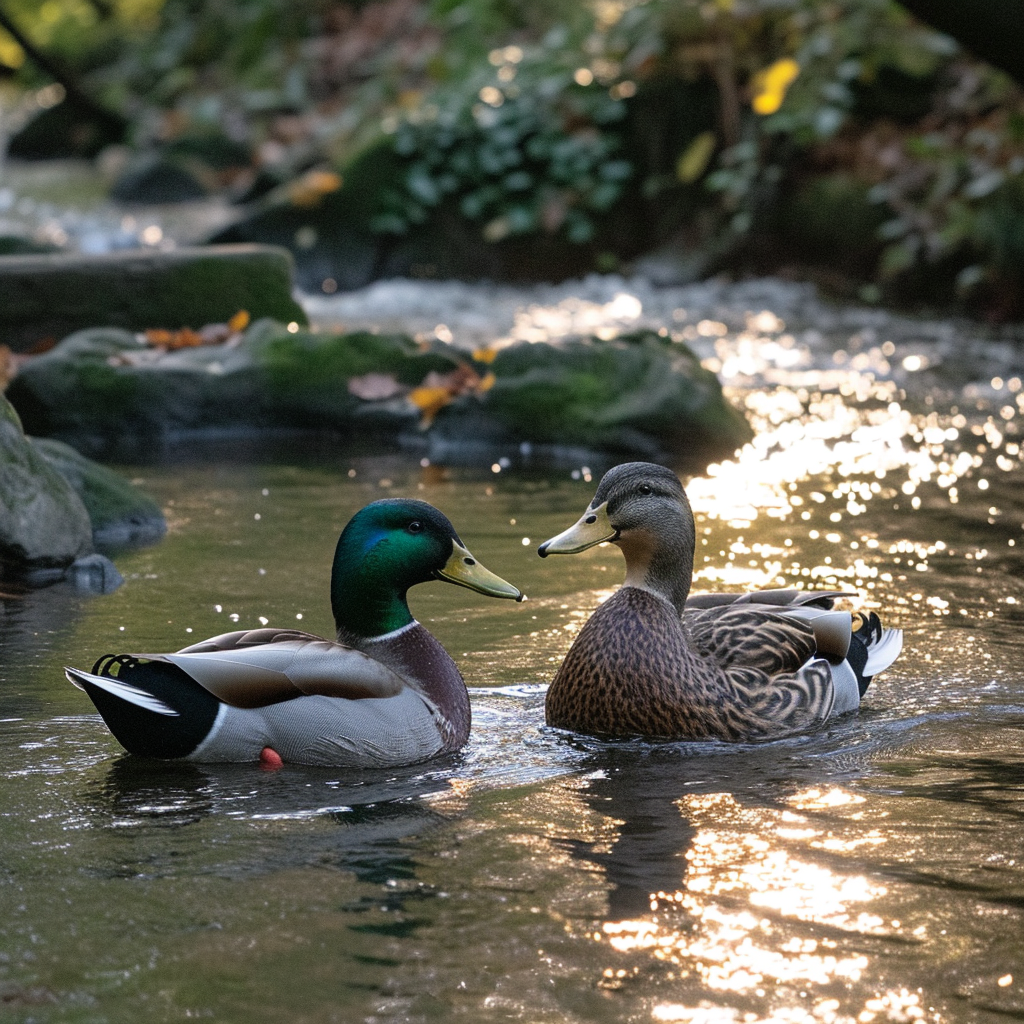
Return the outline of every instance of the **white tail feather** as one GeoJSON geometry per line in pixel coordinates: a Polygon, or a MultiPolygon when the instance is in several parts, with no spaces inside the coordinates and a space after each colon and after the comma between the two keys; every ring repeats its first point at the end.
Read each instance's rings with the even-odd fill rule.
{"type": "Polygon", "coordinates": [[[66,666],[65,671],[66,677],[71,683],[80,688],[87,682],[119,698],[146,710],[162,715],[178,717],[180,713],[148,692],[112,677],[96,675],[66,666]]]}
{"type": "Polygon", "coordinates": [[[883,630],[880,638],[876,643],[869,645],[867,660],[862,673],[866,676],[873,676],[889,667],[901,653],[903,642],[903,631],[898,629],[888,628],[883,630]]]}

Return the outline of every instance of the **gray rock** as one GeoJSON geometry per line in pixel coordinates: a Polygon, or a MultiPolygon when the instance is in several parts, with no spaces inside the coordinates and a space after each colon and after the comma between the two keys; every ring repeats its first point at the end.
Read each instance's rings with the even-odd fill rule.
{"type": "Polygon", "coordinates": [[[24,366],[7,391],[31,434],[71,437],[102,449],[121,444],[123,437],[150,444],[221,431],[272,428],[330,430],[343,435],[421,445],[435,436],[451,445],[465,439],[500,446],[530,443],[628,454],[648,458],[671,456],[695,462],[729,454],[751,436],[744,418],[725,401],[719,383],[685,344],[646,330],[607,339],[594,338],[516,345],[501,350],[493,363],[493,387],[463,390],[432,419],[422,414],[424,395],[416,387],[438,388],[438,381],[482,378],[489,368],[486,363],[469,370],[470,355],[440,341],[418,343],[408,336],[362,333],[342,335],[289,330],[268,319],[252,325],[234,345],[201,346],[162,353],[141,344],[129,333],[105,328],[77,333],[24,366]],[[376,398],[352,384],[369,376],[391,384],[376,398]]]}
{"type": "Polygon", "coordinates": [[[111,187],[111,198],[121,203],[159,204],[183,202],[204,198],[209,193],[200,178],[181,162],[160,154],[146,154],[128,166],[111,187]]]}
{"type": "Polygon", "coordinates": [[[118,589],[124,581],[123,577],[110,559],[101,554],[94,553],[76,560],[66,571],[65,579],[81,591],[98,594],[109,594],[118,589]]]}
{"type": "Polygon", "coordinates": [[[166,522],[159,506],[130,482],[112,470],[85,457],[69,445],[54,439],[29,438],[30,442],[76,491],[87,509],[92,525],[94,542],[98,547],[111,548],[146,545],[158,541],[166,531],[166,522]]]}
{"type": "Polygon", "coordinates": [[[71,486],[26,439],[18,416],[11,404],[0,394],[0,561],[15,567],[64,568],[93,550],[92,528],[85,505],[71,486]]]}

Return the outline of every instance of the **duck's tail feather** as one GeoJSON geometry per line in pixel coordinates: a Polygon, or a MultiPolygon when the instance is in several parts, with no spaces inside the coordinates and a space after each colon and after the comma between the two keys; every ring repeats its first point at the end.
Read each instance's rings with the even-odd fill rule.
{"type": "Polygon", "coordinates": [[[117,655],[101,658],[89,673],[72,667],[64,669],[68,680],[87,693],[107,726],[121,745],[131,753],[154,758],[180,758],[191,754],[209,733],[217,718],[220,702],[178,667],[162,661],[141,659],[130,655],[117,655]]]}
{"type": "Polygon", "coordinates": [[[877,615],[873,612],[867,615],[861,614],[862,623],[854,632],[847,659],[856,673],[861,695],[865,692],[874,676],[889,667],[901,653],[903,641],[903,630],[883,627],[877,615]]]}
{"type": "Polygon", "coordinates": [[[74,685],[87,692],[90,686],[95,687],[145,710],[168,716],[178,716],[179,712],[147,691],[112,677],[100,676],[70,667],[65,667],[65,676],[74,685]]]}
{"type": "Polygon", "coordinates": [[[872,676],[888,668],[896,659],[902,651],[903,641],[903,630],[892,628],[884,628],[878,641],[868,647],[868,656],[864,671],[866,675],[872,676]]]}

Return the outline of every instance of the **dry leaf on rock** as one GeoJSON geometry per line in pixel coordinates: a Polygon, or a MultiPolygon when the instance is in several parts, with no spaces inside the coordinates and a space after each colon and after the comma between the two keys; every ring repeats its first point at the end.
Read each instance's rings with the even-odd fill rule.
{"type": "Polygon", "coordinates": [[[361,376],[350,378],[347,387],[350,394],[365,401],[376,401],[385,400],[403,392],[404,388],[391,373],[370,372],[361,376]]]}
{"type": "Polygon", "coordinates": [[[224,324],[213,324],[205,325],[197,331],[187,327],[176,330],[156,328],[144,330],[142,337],[148,345],[168,351],[191,347],[207,346],[223,344],[236,345],[240,339],[241,333],[249,323],[251,317],[247,311],[241,309],[224,324]]]}

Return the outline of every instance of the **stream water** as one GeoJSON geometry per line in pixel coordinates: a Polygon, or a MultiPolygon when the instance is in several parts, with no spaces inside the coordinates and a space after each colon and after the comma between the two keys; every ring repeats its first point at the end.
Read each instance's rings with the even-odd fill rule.
{"type": "Polygon", "coordinates": [[[771,282],[663,291],[597,279],[527,294],[498,289],[393,284],[309,304],[321,322],[374,323],[398,316],[409,329],[447,332],[455,343],[653,324],[693,343],[751,418],[758,437],[731,461],[683,474],[698,518],[697,590],[794,584],[849,588],[907,636],[901,660],[873,683],[861,710],[808,737],[763,745],[600,743],[544,727],[544,687],[582,622],[621,579],[621,556],[607,545],[573,558],[540,561],[535,545],[572,523],[591,499],[601,464],[422,465],[419,456],[250,445],[245,457],[195,448],[124,469],[160,500],[170,527],[159,546],[114,554],[126,585],[104,598],[55,587],[0,604],[0,1018],[23,1021],[417,1022],[819,1022],[1024,1020],[1024,469],[1021,452],[1021,349],[947,323],[931,324],[821,305],[807,289],[771,282]],[[115,650],[171,649],[237,626],[271,623],[329,633],[328,574],[335,538],[349,515],[370,499],[410,493],[442,507],[484,564],[524,588],[531,600],[517,606],[437,583],[413,591],[413,610],[455,656],[471,689],[475,727],[467,749],[449,759],[386,773],[149,763],[125,756],[60,668],[115,650]]]}

